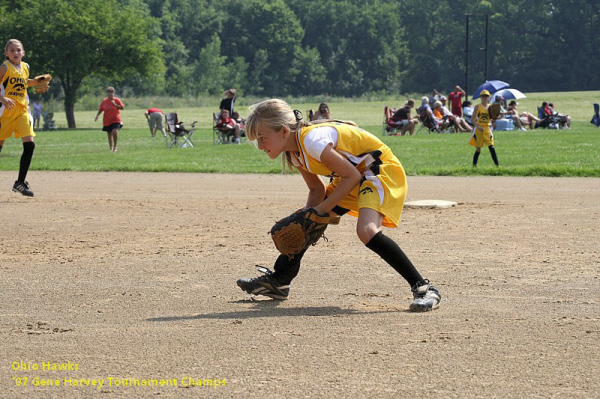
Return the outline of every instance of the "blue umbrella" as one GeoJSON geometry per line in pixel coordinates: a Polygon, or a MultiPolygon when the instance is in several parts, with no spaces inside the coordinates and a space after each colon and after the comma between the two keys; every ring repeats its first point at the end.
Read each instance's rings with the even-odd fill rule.
{"type": "Polygon", "coordinates": [[[516,89],[508,88],[507,89],[503,89],[496,92],[492,95],[491,102],[493,103],[498,96],[503,97],[505,101],[506,100],[513,99],[519,99],[526,98],[526,97],[523,93],[516,89]]]}
{"type": "Polygon", "coordinates": [[[476,99],[480,97],[480,93],[484,90],[487,90],[491,93],[489,94],[493,94],[497,91],[506,88],[510,86],[509,83],[504,82],[499,80],[494,80],[490,81],[487,81],[480,86],[479,87],[475,92],[472,99],[476,99]]]}

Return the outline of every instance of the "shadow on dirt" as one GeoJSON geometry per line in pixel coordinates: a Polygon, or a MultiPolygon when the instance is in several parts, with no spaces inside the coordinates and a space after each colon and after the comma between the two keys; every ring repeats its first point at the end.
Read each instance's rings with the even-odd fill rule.
{"type": "Polygon", "coordinates": [[[309,316],[320,317],[343,316],[398,312],[394,310],[363,311],[352,309],[346,309],[335,306],[295,307],[280,307],[282,301],[273,301],[269,300],[261,301],[256,301],[244,300],[232,302],[235,303],[253,303],[253,309],[231,312],[210,313],[185,316],[166,316],[146,319],[146,321],[157,322],[164,322],[185,320],[206,319],[239,319],[260,318],[283,317],[300,317],[309,316]]]}

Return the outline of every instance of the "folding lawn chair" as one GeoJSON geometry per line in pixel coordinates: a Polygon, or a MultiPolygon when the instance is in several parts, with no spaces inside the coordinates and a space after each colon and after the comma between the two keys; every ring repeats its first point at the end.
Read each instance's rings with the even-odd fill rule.
{"type": "Polygon", "coordinates": [[[53,112],[43,113],[43,119],[44,121],[42,129],[44,131],[52,131],[57,130],[57,128],[54,120],[53,119],[54,114],[53,112]]]}
{"type": "Polygon", "coordinates": [[[600,106],[598,103],[594,103],[593,105],[594,109],[594,113],[591,123],[598,127],[600,126],[600,106]]]}
{"type": "Polygon", "coordinates": [[[401,133],[401,126],[395,125],[392,120],[392,117],[397,110],[384,106],[384,117],[382,131],[382,135],[396,135],[397,133],[401,133]]]}
{"type": "Polygon", "coordinates": [[[166,148],[178,147],[181,148],[194,147],[192,140],[193,133],[196,129],[196,125],[197,121],[193,122],[190,130],[186,129],[183,123],[178,120],[177,113],[166,113],[165,117],[167,128],[166,148]]]}
{"type": "Polygon", "coordinates": [[[421,106],[417,110],[418,116],[421,123],[419,128],[416,133],[420,133],[422,130],[426,130],[429,133],[440,133],[440,129],[435,121],[427,111],[426,107],[421,106]]]}
{"type": "Polygon", "coordinates": [[[221,127],[219,127],[220,113],[213,113],[213,145],[218,144],[228,144],[234,140],[235,134],[234,130],[228,129],[224,129],[221,127]]]}

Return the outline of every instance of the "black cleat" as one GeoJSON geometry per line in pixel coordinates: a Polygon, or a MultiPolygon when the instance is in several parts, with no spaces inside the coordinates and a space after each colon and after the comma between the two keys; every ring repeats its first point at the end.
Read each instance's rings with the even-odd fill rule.
{"type": "Polygon", "coordinates": [[[429,280],[424,280],[412,286],[412,290],[414,299],[410,306],[410,310],[414,312],[422,312],[434,310],[438,307],[441,300],[441,295],[440,291],[429,283],[429,280]]]}
{"type": "Polygon", "coordinates": [[[32,197],[34,196],[34,194],[31,190],[28,183],[27,182],[23,182],[15,181],[15,182],[13,186],[12,191],[21,193],[22,195],[32,197]]]}
{"type": "Polygon", "coordinates": [[[273,272],[267,268],[257,265],[257,269],[265,275],[246,279],[238,279],[237,284],[241,289],[250,294],[267,296],[274,299],[285,300],[289,297],[289,285],[283,285],[276,281],[272,276],[273,272]]]}

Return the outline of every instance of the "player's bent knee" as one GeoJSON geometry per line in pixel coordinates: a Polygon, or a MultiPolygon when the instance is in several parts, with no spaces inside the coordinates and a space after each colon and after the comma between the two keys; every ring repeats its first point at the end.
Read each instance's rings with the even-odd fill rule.
{"type": "Polygon", "coordinates": [[[379,231],[379,229],[373,224],[369,224],[362,226],[358,223],[356,231],[358,236],[362,243],[366,245],[379,231]]]}

